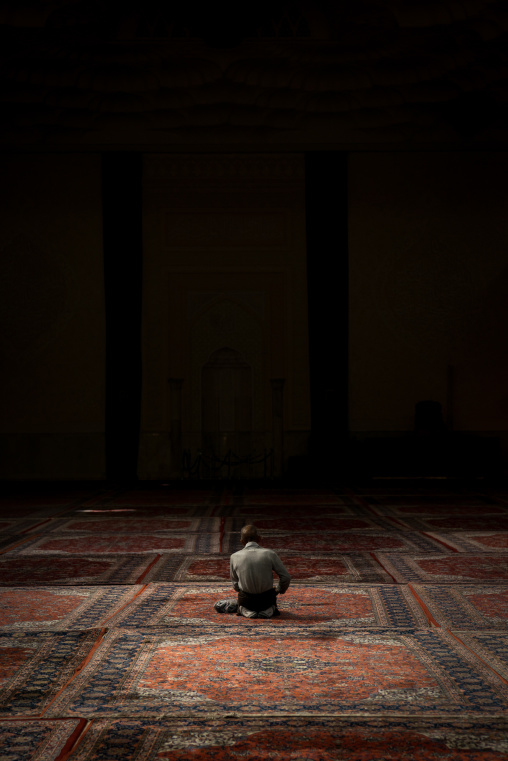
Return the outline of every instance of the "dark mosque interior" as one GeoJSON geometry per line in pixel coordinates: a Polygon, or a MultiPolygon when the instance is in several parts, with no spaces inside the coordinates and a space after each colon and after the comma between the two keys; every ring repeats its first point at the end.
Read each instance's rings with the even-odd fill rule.
{"type": "Polygon", "coordinates": [[[37,761],[297,759],[499,761],[507,758],[508,594],[508,3],[504,0],[278,0],[166,3],[159,0],[4,0],[0,2],[1,357],[0,400],[0,758],[37,761]],[[229,554],[239,549],[240,527],[254,520],[294,577],[275,624],[215,615],[212,600],[229,595],[229,554]],[[250,704],[228,680],[219,685],[220,660],[239,659],[252,692],[250,704]],[[185,660],[194,647],[200,672],[185,660]]]}

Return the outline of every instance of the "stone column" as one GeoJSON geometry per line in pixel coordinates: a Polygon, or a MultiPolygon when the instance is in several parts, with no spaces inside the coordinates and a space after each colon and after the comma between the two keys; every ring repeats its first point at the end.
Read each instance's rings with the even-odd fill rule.
{"type": "Polygon", "coordinates": [[[170,378],[168,382],[170,386],[170,435],[171,457],[170,470],[172,475],[181,475],[183,453],[182,448],[182,391],[183,379],[175,378],[170,378]]]}
{"type": "Polygon", "coordinates": [[[275,477],[281,477],[283,473],[284,459],[284,439],[283,416],[283,391],[285,380],[282,378],[270,379],[272,394],[272,429],[274,457],[274,473],[275,477]]]}

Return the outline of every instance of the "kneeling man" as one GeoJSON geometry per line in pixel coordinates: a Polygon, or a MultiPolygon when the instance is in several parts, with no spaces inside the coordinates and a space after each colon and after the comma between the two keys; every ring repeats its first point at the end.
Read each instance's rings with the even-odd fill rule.
{"type": "Polygon", "coordinates": [[[231,555],[230,562],[230,573],[234,588],[238,593],[238,602],[237,615],[242,615],[249,618],[269,618],[280,615],[277,606],[277,594],[284,594],[289,586],[291,577],[279,557],[274,551],[260,546],[260,536],[257,529],[254,525],[247,525],[242,528],[240,539],[245,548],[231,555]],[[273,588],[273,570],[279,578],[277,587],[273,588]]]}

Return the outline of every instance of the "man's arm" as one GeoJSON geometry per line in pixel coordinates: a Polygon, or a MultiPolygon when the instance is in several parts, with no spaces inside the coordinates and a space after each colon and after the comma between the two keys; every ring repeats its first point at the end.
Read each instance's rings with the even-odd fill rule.
{"type": "Polygon", "coordinates": [[[238,585],[239,578],[233,565],[233,559],[231,556],[230,561],[230,577],[233,584],[233,588],[238,592],[239,590],[239,583],[238,585]]]}
{"type": "Polygon", "coordinates": [[[273,569],[279,578],[279,581],[276,588],[276,592],[279,593],[284,594],[289,586],[291,580],[291,576],[287,570],[277,554],[273,551],[272,564],[273,569]]]}

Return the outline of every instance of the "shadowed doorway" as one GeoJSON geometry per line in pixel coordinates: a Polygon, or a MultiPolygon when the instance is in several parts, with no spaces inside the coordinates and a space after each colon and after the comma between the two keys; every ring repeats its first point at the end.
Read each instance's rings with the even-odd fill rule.
{"type": "Polygon", "coordinates": [[[225,347],[214,352],[202,369],[202,422],[203,452],[222,459],[229,450],[240,456],[245,456],[250,453],[252,442],[252,369],[239,352],[225,347]]]}

